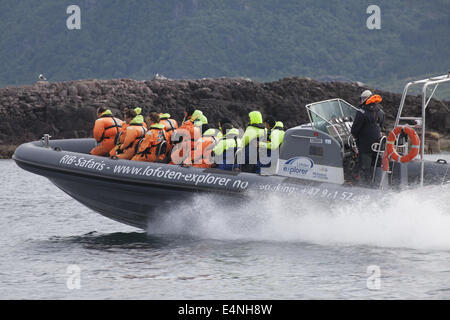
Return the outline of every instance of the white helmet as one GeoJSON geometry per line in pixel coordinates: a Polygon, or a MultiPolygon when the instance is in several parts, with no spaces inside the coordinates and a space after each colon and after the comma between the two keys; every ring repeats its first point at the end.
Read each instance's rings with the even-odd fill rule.
{"type": "Polygon", "coordinates": [[[369,98],[369,97],[373,95],[373,93],[369,90],[364,90],[366,91],[362,92],[361,97],[361,102],[363,102],[369,98]]]}

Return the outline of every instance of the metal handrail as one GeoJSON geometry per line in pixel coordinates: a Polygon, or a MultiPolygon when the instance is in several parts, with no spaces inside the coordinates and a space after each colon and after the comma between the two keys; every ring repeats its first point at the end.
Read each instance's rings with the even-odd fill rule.
{"type": "Polygon", "coordinates": [[[376,152],[377,154],[375,161],[373,173],[372,178],[372,184],[374,183],[375,179],[377,166],[380,153],[384,152],[384,150],[381,150],[383,142],[383,140],[386,140],[387,138],[388,137],[384,136],[380,139],[379,143],[376,143],[372,144],[371,149],[372,147],[372,151],[376,152]],[[374,151],[374,147],[379,147],[375,150],[374,151]]]}
{"type": "Polygon", "coordinates": [[[448,74],[435,77],[410,82],[405,85],[402,96],[394,126],[395,129],[399,124],[400,120],[421,120],[421,128],[420,155],[421,160],[420,181],[420,186],[423,186],[424,176],[424,150],[425,142],[426,120],[426,109],[434,94],[440,83],[450,82],[450,71],[448,74]],[[401,117],[409,88],[414,85],[423,85],[422,90],[422,117],[401,117]],[[428,87],[434,85],[434,87],[428,99],[427,98],[427,91],[428,87]]]}

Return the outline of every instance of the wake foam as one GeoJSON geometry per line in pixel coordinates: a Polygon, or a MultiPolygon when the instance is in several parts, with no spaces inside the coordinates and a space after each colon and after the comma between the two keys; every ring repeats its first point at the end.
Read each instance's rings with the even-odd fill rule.
{"type": "Polygon", "coordinates": [[[446,185],[386,194],[383,198],[376,201],[361,203],[336,202],[331,204],[305,199],[300,196],[295,198],[285,198],[273,195],[262,199],[256,195],[242,202],[226,199],[218,195],[198,195],[191,202],[182,205],[168,213],[165,217],[149,226],[148,232],[154,234],[179,234],[211,239],[232,240],[298,241],[324,245],[365,245],[387,247],[399,247],[419,249],[450,249],[450,186],[446,185]]]}

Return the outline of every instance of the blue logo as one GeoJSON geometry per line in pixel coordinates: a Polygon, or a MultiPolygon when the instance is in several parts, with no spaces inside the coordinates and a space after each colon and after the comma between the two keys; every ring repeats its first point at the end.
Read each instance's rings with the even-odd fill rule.
{"type": "Polygon", "coordinates": [[[314,163],[312,159],[305,157],[295,157],[286,161],[283,167],[283,171],[288,173],[290,175],[305,175],[314,167],[314,163]]]}

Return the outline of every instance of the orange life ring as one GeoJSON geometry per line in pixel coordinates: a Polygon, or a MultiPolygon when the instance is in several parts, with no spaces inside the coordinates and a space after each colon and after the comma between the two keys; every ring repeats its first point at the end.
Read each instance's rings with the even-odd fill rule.
{"type": "Polygon", "coordinates": [[[392,130],[389,134],[386,144],[386,150],[389,158],[396,162],[406,163],[411,161],[418,155],[420,147],[420,141],[419,137],[414,129],[408,126],[399,126],[392,130]],[[412,144],[410,152],[406,155],[400,157],[400,156],[395,149],[395,143],[397,139],[401,132],[406,133],[409,137],[412,144]]]}

